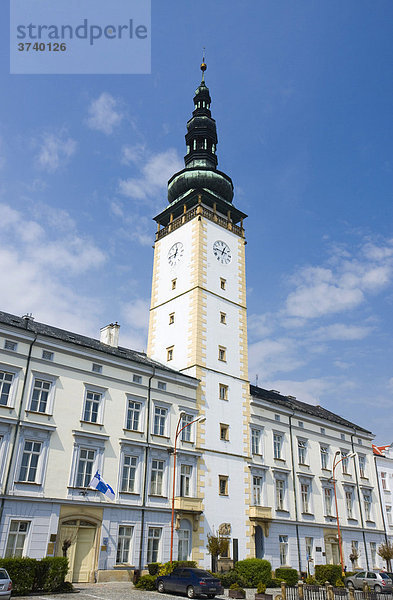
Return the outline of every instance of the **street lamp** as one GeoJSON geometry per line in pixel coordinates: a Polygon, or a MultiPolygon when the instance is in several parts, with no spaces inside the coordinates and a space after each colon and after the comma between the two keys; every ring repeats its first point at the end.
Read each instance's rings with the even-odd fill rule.
{"type": "Polygon", "coordinates": [[[343,453],[339,450],[335,453],[334,457],[332,471],[332,477],[334,492],[336,512],[338,535],[340,559],[342,570],[342,576],[345,576],[342,544],[342,540],[339,521],[338,507],[336,489],[335,470],[339,463],[348,458],[353,458],[356,456],[356,452],[347,453],[349,454],[342,456],[341,460],[337,460],[338,456],[343,453]]]}
{"type": "Polygon", "coordinates": [[[170,563],[172,563],[173,553],[173,547],[174,525],[174,515],[175,495],[176,473],[177,442],[178,437],[183,430],[188,427],[197,422],[201,423],[205,421],[206,417],[202,415],[199,416],[190,422],[185,424],[183,427],[179,428],[183,417],[184,417],[185,413],[180,413],[178,421],[175,435],[174,446],[174,450],[173,454],[174,458],[173,470],[172,493],[172,504],[171,527],[171,532],[170,555],[170,563]]]}

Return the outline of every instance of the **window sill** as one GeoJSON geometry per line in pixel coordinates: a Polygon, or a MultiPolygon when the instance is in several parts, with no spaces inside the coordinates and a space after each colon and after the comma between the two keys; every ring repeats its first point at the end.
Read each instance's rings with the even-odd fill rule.
{"type": "Polygon", "coordinates": [[[136,492],[124,491],[120,490],[122,491],[118,492],[122,495],[126,495],[135,496],[139,497],[140,495],[140,494],[136,492]]]}
{"type": "Polygon", "coordinates": [[[149,497],[152,498],[157,498],[168,499],[168,497],[166,496],[164,496],[156,494],[149,494],[149,497]]]}
{"type": "Polygon", "coordinates": [[[145,432],[138,430],[131,429],[125,428],[123,428],[124,433],[125,432],[129,432],[142,434],[145,432]]]}
{"type": "Polygon", "coordinates": [[[219,493],[219,496],[222,497],[229,497],[229,494],[223,494],[219,493]]]}
{"type": "Polygon", "coordinates": [[[300,514],[308,516],[313,516],[313,517],[315,516],[314,513],[308,512],[303,512],[300,514]]]}
{"type": "Polygon", "coordinates": [[[274,460],[277,461],[284,463],[286,463],[286,460],[282,458],[274,457],[274,460]]]}
{"type": "Polygon", "coordinates": [[[53,415],[52,413],[48,413],[39,411],[34,411],[29,409],[29,410],[24,411],[27,413],[25,414],[31,414],[36,415],[34,414],[46,416],[53,417],[53,415]]]}
{"type": "Polygon", "coordinates": [[[263,454],[258,452],[252,452],[252,456],[263,457],[263,454]]]}
{"type": "Polygon", "coordinates": [[[34,486],[38,487],[42,487],[42,483],[33,482],[25,481],[18,481],[20,480],[16,481],[13,483],[20,485],[20,484],[34,486]]]}
{"type": "Polygon", "coordinates": [[[310,465],[309,465],[305,463],[298,463],[298,466],[310,468],[310,465]]]}
{"type": "Polygon", "coordinates": [[[366,519],[366,523],[375,525],[375,521],[370,519],[366,519]]]}
{"type": "Polygon", "coordinates": [[[274,509],[276,510],[276,512],[286,513],[289,514],[289,511],[285,509],[279,508],[274,509]]]}
{"type": "Polygon", "coordinates": [[[360,476],[360,480],[361,479],[365,481],[369,481],[369,478],[365,476],[360,476]]]}
{"type": "Polygon", "coordinates": [[[359,520],[353,517],[347,517],[347,520],[352,522],[356,522],[357,523],[358,521],[359,520]]]}
{"type": "Polygon", "coordinates": [[[83,424],[87,424],[96,426],[101,427],[105,426],[103,424],[103,423],[94,422],[90,421],[85,421],[87,420],[80,419],[80,423],[83,424]]]}
{"type": "Polygon", "coordinates": [[[322,466],[321,470],[324,471],[331,473],[331,469],[323,467],[322,466]]]}
{"type": "Polygon", "coordinates": [[[157,433],[152,433],[151,435],[155,437],[163,439],[170,440],[170,437],[165,435],[155,434],[157,433]]]}
{"type": "Polygon", "coordinates": [[[325,515],[325,518],[333,519],[337,519],[338,518],[334,515],[325,515]]]}

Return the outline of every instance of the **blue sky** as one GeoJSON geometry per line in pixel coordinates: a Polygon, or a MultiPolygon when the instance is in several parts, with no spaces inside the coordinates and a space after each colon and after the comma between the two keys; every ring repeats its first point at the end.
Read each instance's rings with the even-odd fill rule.
{"type": "Polygon", "coordinates": [[[145,350],[155,225],[150,219],[166,205],[166,180],[183,165],[185,125],[191,114],[193,93],[200,80],[201,47],[206,46],[207,81],[212,97],[212,113],[217,122],[219,167],[231,176],[235,185],[235,204],[247,214],[247,269],[251,382],[261,385],[328,408],[374,431],[378,443],[391,442],[393,375],[392,362],[393,244],[392,220],[393,146],[392,105],[393,3],[356,1],[216,0],[212,3],[152,0],[152,75],[9,75],[8,16],[6,2],[1,5],[0,102],[0,268],[3,275],[0,290],[0,309],[20,315],[31,311],[36,319],[96,337],[100,327],[116,319],[121,325],[121,344],[145,350]]]}

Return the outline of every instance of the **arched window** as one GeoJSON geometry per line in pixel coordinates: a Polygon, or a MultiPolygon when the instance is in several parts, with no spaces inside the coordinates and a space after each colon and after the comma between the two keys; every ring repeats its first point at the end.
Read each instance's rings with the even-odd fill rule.
{"type": "Polygon", "coordinates": [[[178,530],[178,556],[177,560],[181,561],[185,561],[189,560],[192,544],[192,527],[190,521],[186,519],[182,519],[180,522],[180,527],[178,530]]]}

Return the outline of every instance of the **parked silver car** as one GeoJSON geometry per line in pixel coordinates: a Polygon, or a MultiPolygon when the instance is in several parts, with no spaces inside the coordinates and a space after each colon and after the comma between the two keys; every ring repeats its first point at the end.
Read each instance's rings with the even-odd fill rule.
{"type": "Polygon", "coordinates": [[[3,600],[9,600],[11,596],[12,584],[12,582],[6,570],[2,568],[0,568],[0,599],[3,600]]]}
{"type": "Polygon", "coordinates": [[[389,577],[385,572],[379,572],[379,573],[367,571],[361,571],[355,575],[348,577],[344,579],[345,586],[348,588],[361,589],[363,588],[363,582],[365,581],[371,590],[377,592],[388,591],[392,591],[393,587],[392,581],[389,577]]]}

